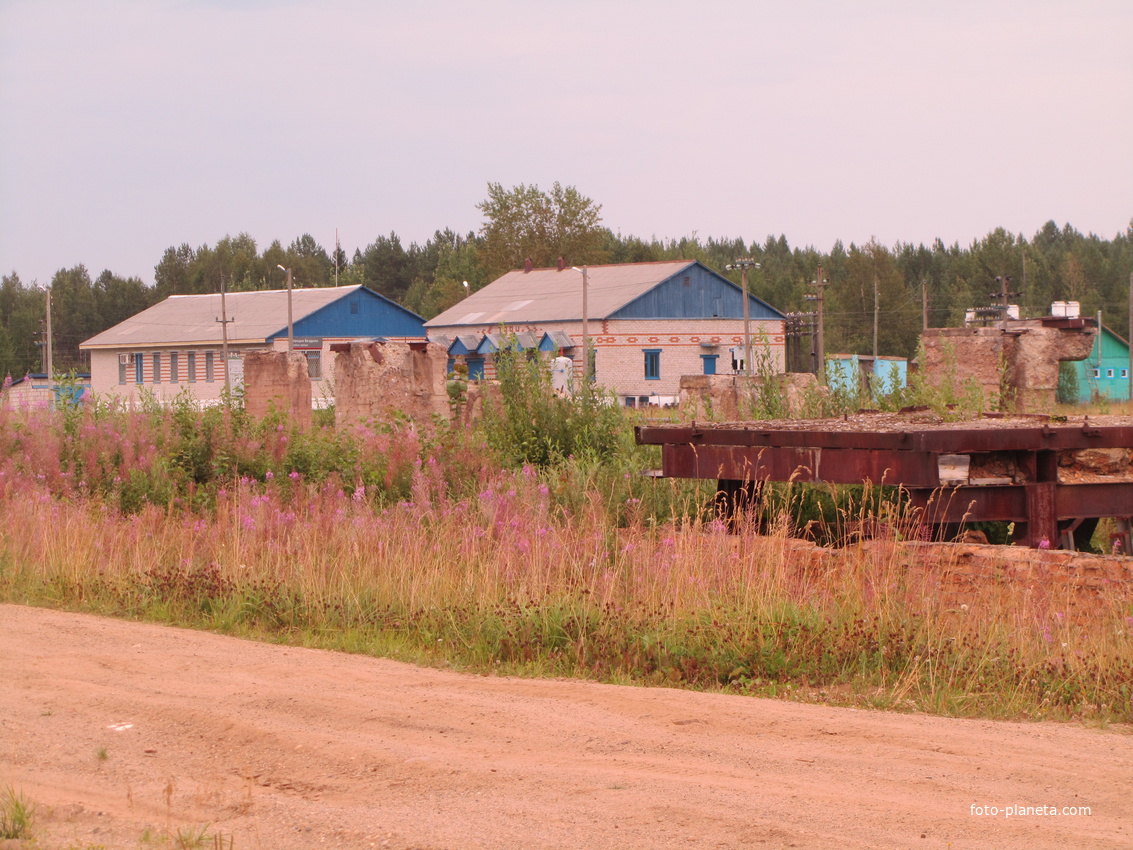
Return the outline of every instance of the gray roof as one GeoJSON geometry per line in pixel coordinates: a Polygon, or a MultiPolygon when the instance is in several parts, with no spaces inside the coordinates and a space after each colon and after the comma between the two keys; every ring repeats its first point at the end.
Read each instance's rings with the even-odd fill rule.
{"type": "MultiPolygon", "coordinates": [[[[138,345],[211,344],[221,340],[221,296],[217,294],[174,295],[82,343],[79,348],[120,348],[138,345]]],[[[287,289],[280,290],[233,292],[225,295],[225,306],[228,317],[233,320],[228,326],[228,338],[231,343],[263,342],[287,328],[287,289]]],[[[292,294],[292,311],[294,323],[362,287],[338,287],[293,289],[292,294]]]]}
{"type": "MultiPolygon", "coordinates": [[[[505,324],[580,320],[582,316],[582,274],[568,267],[561,272],[556,268],[512,271],[425,323],[427,327],[470,325],[482,327],[505,324]]],[[[664,281],[693,265],[694,261],[675,261],[593,266],[588,268],[588,311],[590,319],[604,319],[664,281]]]]}

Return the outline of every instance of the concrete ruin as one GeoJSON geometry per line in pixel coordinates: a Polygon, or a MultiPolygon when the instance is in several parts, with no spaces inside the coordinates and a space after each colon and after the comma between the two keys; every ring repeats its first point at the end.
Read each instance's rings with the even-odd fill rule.
{"type": "Polygon", "coordinates": [[[921,337],[923,354],[918,367],[928,386],[942,387],[951,384],[955,389],[973,383],[982,392],[986,404],[1003,410],[1012,409],[1018,412],[1048,412],[1055,403],[1061,361],[1078,361],[1088,357],[1094,345],[1096,330],[1086,320],[1075,318],[1047,317],[1036,319],[1002,321],[991,327],[939,328],[925,330],[921,337]]]}
{"type": "Polygon", "coordinates": [[[373,342],[353,342],[331,345],[336,354],[335,369],[335,420],[340,428],[376,419],[383,420],[402,415],[422,425],[432,422],[435,416],[448,420],[453,413],[447,386],[447,353],[444,347],[433,343],[373,342]]]}
{"type": "Polygon", "coordinates": [[[271,351],[249,351],[244,358],[245,409],[251,416],[262,417],[274,410],[288,414],[296,425],[303,430],[311,426],[312,418],[312,390],[306,356],[301,352],[271,351]]]}
{"type": "Polygon", "coordinates": [[[679,401],[682,417],[715,421],[743,421],[759,415],[760,418],[803,415],[807,400],[817,398],[819,393],[826,391],[818,386],[816,376],[810,373],[786,373],[769,376],[721,375],[683,375],[680,380],[679,401]],[[781,405],[781,409],[769,409],[781,405]]]}

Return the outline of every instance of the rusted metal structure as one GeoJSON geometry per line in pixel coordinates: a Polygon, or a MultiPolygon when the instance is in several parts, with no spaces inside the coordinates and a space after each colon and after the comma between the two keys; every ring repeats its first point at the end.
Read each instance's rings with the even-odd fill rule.
{"type": "Polygon", "coordinates": [[[732,507],[755,494],[761,482],[871,483],[899,486],[907,492],[921,523],[931,528],[937,538],[947,539],[964,523],[983,521],[1013,522],[1016,541],[1024,545],[1076,548],[1091,538],[1100,517],[1116,517],[1123,552],[1130,553],[1129,523],[1133,510],[1133,417],[1084,417],[1058,422],[1047,416],[994,417],[946,423],[930,415],[862,414],[841,419],[825,420],[643,426],[634,429],[638,444],[661,445],[663,476],[718,480],[719,492],[732,507]]]}

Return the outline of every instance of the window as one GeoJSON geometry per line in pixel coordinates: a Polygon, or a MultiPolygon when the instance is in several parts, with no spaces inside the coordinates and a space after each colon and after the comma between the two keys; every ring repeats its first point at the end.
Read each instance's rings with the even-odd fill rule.
{"type": "Polygon", "coordinates": [[[1093,371],[1093,377],[1096,378],[1100,378],[1101,374],[1101,372],[1099,368],[1094,368],[1093,371]]]}
{"type": "Polygon", "coordinates": [[[358,314],[360,310],[360,303],[356,300],[352,300],[350,303],[350,314],[358,314]]]}
{"type": "Polygon", "coordinates": [[[1123,368],[1120,373],[1120,377],[1124,379],[1127,379],[1129,375],[1128,369],[1127,368],[1123,368]]]}
{"type": "Polygon", "coordinates": [[[192,351],[187,352],[187,379],[189,383],[196,382],[197,378],[196,352],[192,351]]]}
{"type": "Polygon", "coordinates": [[[215,362],[214,352],[210,351],[205,353],[205,378],[206,382],[213,382],[215,379],[215,362]]]}
{"type": "Polygon", "coordinates": [[[718,374],[716,370],[718,355],[701,355],[703,366],[703,375],[713,375],[718,374]]]}
{"type": "Polygon", "coordinates": [[[644,352],[644,377],[648,380],[660,380],[660,349],[646,349],[644,352]]]}
{"type": "Polygon", "coordinates": [[[1108,378],[1112,378],[1115,376],[1114,369],[1110,368],[1109,368],[1105,371],[1107,371],[1106,377],[1108,378]]]}
{"type": "Polygon", "coordinates": [[[118,383],[124,385],[127,381],[128,355],[119,353],[118,358],[118,383]]]}
{"type": "Polygon", "coordinates": [[[312,380],[322,380],[321,359],[321,351],[305,351],[307,361],[308,375],[312,380]]]}
{"type": "Polygon", "coordinates": [[[178,370],[179,364],[179,357],[178,352],[170,352],[170,383],[177,383],[179,380],[178,370]]]}
{"type": "Polygon", "coordinates": [[[139,384],[143,383],[144,363],[144,354],[140,352],[136,352],[134,355],[135,376],[135,383],[139,384]]]}
{"type": "Polygon", "coordinates": [[[161,357],[160,353],[152,353],[152,382],[156,384],[161,382],[161,357]]]}

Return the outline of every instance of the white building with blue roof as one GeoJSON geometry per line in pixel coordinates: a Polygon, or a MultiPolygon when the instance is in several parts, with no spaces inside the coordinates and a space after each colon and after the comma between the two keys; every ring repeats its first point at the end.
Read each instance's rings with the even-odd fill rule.
{"type": "Polygon", "coordinates": [[[165,401],[186,393],[203,402],[219,400],[225,385],[225,366],[232,386],[241,383],[243,355],[250,350],[287,349],[289,301],[294,349],[306,354],[316,406],[333,399],[333,361],[330,344],[364,338],[380,338],[399,341],[423,341],[425,333],[423,318],[364,286],[299,289],[286,290],[227,292],[222,312],[220,294],[174,295],[80,344],[80,349],[91,353],[91,392],[137,401],[145,392],[165,401]],[[226,331],[228,359],[223,358],[226,331]]]}

